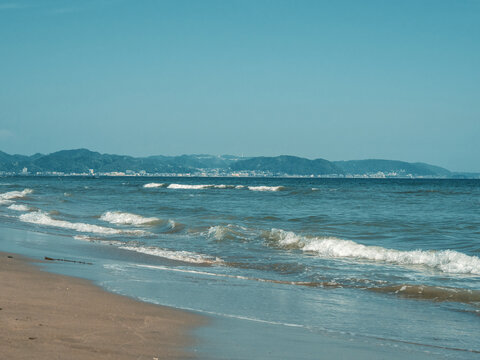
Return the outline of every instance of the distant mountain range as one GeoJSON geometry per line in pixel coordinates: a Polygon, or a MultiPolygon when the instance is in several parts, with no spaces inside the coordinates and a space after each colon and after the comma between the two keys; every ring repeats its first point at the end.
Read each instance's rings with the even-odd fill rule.
{"type": "Polygon", "coordinates": [[[454,173],[444,168],[423,163],[410,163],[401,161],[383,160],[369,160],[331,161],[320,159],[312,160],[293,156],[261,157],[241,157],[226,155],[221,156],[203,155],[161,156],[137,157],[120,155],[102,154],[85,149],[63,150],[46,155],[38,153],[32,156],[16,155],[10,155],[0,151],[0,174],[29,174],[33,175],[72,174],[92,174],[105,175],[112,173],[119,175],[123,173],[141,175],[155,174],[160,175],[186,174],[204,176],[321,176],[344,177],[419,177],[440,178],[463,177],[480,177],[480,174],[454,173]]]}

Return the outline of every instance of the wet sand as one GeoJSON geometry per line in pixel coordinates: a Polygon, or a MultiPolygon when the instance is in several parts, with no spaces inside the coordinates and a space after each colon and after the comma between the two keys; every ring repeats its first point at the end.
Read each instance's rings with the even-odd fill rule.
{"type": "Polygon", "coordinates": [[[0,358],[5,359],[106,359],[188,359],[195,357],[184,348],[193,344],[193,340],[188,334],[189,330],[206,322],[204,318],[187,312],[140,302],[126,297],[109,293],[84,280],[43,272],[29,260],[18,255],[0,252],[0,358]]]}

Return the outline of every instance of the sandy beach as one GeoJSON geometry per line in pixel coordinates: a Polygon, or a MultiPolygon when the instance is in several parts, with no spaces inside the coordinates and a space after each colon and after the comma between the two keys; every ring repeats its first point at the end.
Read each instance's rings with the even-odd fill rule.
{"type": "Polygon", "coordinates": [[[205,321],[202,317],[186,312],[136,301],[129,298],[109,293],[84,280],[44,272],[34,265],[32,261],[15,254],[0,253],[0,358],[9,359],[117,359],[179,359],[194,358],[194,354],[187,352],[185,348],[193,343],[193,339],[187,335],[189,330],[205,321]]]}

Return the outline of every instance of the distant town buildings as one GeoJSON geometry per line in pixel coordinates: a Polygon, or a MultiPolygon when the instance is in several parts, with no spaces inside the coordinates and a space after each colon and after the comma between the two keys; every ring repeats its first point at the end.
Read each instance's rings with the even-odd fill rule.
{"type": "Polygon", "coordinates": [[[236,171],[232,171],[221,169],[198,169],[195,171],[184,173],[168,172],[163,172],[149,173],[144,170],[137,171],[131,170],[103,172],[97,172],[93,169],[88,169],[88,172],[78,173],[73,172],[69,173],[57,171],[46,171],[30,173],[25,166],[20,173],[0,171],[0,176],[13,176],[17,175],[28,176],[84,176],[107,177],[120,177],[124,176],[129,177],[217,177],[284,177],[307,178],[361,178],[365,179],[370,178],[382,179],[389,178],[434,178],[431,176],[421,176],[410,174],[405,171],[387,172],[378,171],[374,173],[356,174],[332,174],[314,175],[316,174],[303,175],[283,173],[276,173],[269,171],[252,170],[236,171]]]}

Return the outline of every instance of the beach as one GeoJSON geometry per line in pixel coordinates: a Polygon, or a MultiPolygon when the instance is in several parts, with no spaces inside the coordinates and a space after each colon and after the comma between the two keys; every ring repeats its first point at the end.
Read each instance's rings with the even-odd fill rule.
{"type": "Polygon", "coordinates": [[[141,302],[122,296],[109,293],[85,280],[48,273],[40,270],[30,259],[11,253],[0,253],[0,337],[1,341],[0,358],[11,359],[24,359],[28,358],[43,359],[183,359],[194,358],[194,354],[190,353],[184,349],[193,343],[193,339],[187,335],[189,330],[199,325],[204,321],[202,317],[183,311],[141,302]]]}

